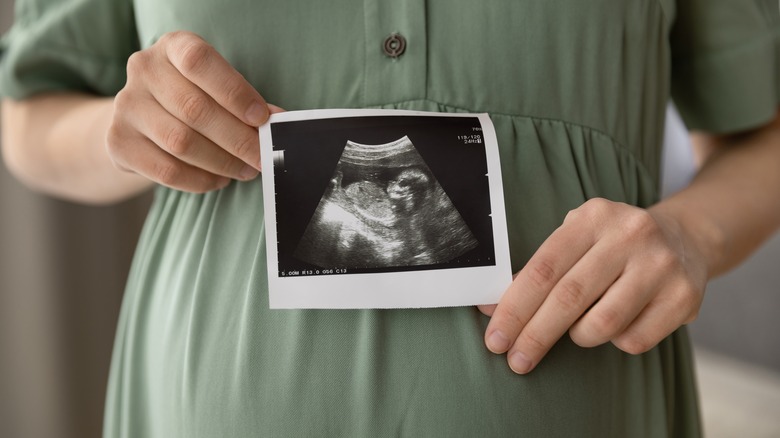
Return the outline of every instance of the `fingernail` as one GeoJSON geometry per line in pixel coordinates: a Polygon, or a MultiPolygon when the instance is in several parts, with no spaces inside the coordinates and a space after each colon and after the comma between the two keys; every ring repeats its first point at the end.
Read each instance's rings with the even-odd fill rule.
{"type": "Polygon", "coordinates": [[[258,175],[258,171],[254,168],[248,165],[246,165],[240,170],[239,174],[239,178],[244,181],[253,179],[258,175]]]}
{"type": "Polygon", "coordinates": [[[254,126],[258,126],[265,122],[268,115],[267,108],[259,103],[255,102],[249,108],[246,113],[246,118],[249,123],[254,126]]]}
{"type": "Polygon", "coordinates": [[[497,330],[488,336],[487,342],[489,350],[495,353],[502,353],[508,349],[510,345],[510,341],[504,334],[497,330]]]}
{"type": "Polygon", "coordinates": [[[532,363],[524,353],[518,351],[511,354],[509,358],[509,365],[512,370],[516,373],[521,374],[525,374],[529,372],[532,366],[532,363]]]}

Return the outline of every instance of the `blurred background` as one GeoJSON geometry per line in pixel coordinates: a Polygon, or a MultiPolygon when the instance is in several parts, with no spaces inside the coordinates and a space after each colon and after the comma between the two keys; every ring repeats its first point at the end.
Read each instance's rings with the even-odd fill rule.
{"type": "MultiPolygon", "coordinates": [[[[101,435],[103,403],[115,327],[125,282],[135,244],[151,198],[150,194],[113,207],[84,207],[46,198],[24,188],[0,165],[0,437],[97,437],[101,435]]],[[[691,327],[696,353],[705,429],[709,437],[780,437],[780,319],[776,315],[780,308],[780,235],[776,236],[742,267],[711,283],[699,318],[691,327]]],[[[685,185],[692,174],[693,160],[682,124],[671,109],[668,120],[664,191],[668,194],[685,185]]],[[[0,34],[9,28],[13,17],[13,0],[0,0],[0,34]]]]}
{"type": "MultiPolygon", "coordinates": [[[[87,438],[101,436],[103,404],[115,328],[126,276],[139,232],[151,198],[147,196],[113,207],[84,207],[53,200],[30,192],[10,176],[4,166],[0,164],[0,438],[87,438]]],[[[0,34],[9,28],[13,17],[13,0],[0,0],[0,34]]]]}

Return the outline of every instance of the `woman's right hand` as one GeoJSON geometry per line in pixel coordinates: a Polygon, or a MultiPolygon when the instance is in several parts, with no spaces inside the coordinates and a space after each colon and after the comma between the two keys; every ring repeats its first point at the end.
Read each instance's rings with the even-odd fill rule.
{"type": "Polygon", "coordinates": [[[233,179],[244,181],[254,179],[260,171],[260,151],[257,127],[266,121],[270,113],[283,111],[277,107],[267,104],[263,98],[216,50],[195,34],[187,32],[174,32],[165,35],[151,47],[133,54],[128,61],[126,86],[115,97],[113,119],[107,137],[108,154],[119,169],[137,173],[155,182],[179,190],[200,193],[223,188],[233,179]]]}

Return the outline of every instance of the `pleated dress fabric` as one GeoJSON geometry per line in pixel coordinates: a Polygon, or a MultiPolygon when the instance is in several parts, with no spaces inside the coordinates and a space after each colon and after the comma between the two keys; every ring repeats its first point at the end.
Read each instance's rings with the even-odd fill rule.
{"type": "MultiPolygon", "coordinates": [[[[290,110],[316,108],[391,108],[428,111],[489,113],[498,134],[513,270],[519,270],[568,212],[594,196],[646,207],[658,200],[659,169],[665,105],[672,94],[690,128],[729,133],[761,125],[774,116],[778,103],[778,11],[773,0],[625,0],[529,0],[480,2],[445,0],[224,1],[182,0],[17,0],[16,25],[2,41],[0,88],[5,96],[21,98],[43,92],[76,91],[113,96],[124,84],[126,59],[133,51],[148,47],[169,31],[190,30],[208,40],[269,101],[290,110]],[[394,32],[406,38],[405,51],[395,59],[384,54],[383,41],[394,32]]],[[[473,307],[395,310],[268,310],[262,183],[257,179],[200,196],[159,187],[132,266],[117,333],[103,429],[106,437],[347,437],[402,436],[689,437],[701,435],[691,349],[684,327],[645,354],[632,356],[610,345],[581,349],[565,335],[531,374],[512,374],[504,357],[487,352],[482,340],[488,320],[473,307]]]]}

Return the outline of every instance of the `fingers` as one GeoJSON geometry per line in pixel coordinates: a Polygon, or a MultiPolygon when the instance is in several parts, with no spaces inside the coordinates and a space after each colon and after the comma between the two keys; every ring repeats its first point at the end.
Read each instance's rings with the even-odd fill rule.
{"type": "Polygon", "coordinates": [[[509,350],[507,357],[510,368],[517,373],[527,373],[535,367],[552,347],[582,315],[620,275],[624,261],[620,258],[608,257],[612,249],[611,244],[601,241],[589,249],[587,253],[568,270],[552,288],[547,297],[517,334],[510,332],[516,340],[509,350]]]}
{"type": "Polygon", "coordinates": [[[186,191],[200,192],[226,186],[226,177],[245,181],[256,177],[260,170],[260,149],[257,127],[266,121],[270,113],[284,111],[279,107],[269,106],[255,89],[212,47],[196,35],[188,32],[173,32],[164,36],[152,47],[136,53],[127,61],[128,81],[115,100],[114,116],[107,143],[109,154],[118,167],[144,175],[163,185],[186,191]]]}
{"type": "Polygon", "coordinates": [[[665,286],[665,293],[655,296],[624,331],[611,339],[612,343],[621,350],[631,354],[639,354],[648,351],[669,335],[683,324],[687,324],[695,320],[703,298],[703,289],[685,279],[668,282],[665,286]]]}
{"type": "Polygon", "coordinates": [[[273,104],[268,104],[269,109],[271,114],[277,114],[275,113],[285,112],[286,110],[280,107],[273,104]]]}
{"type": "Polygon", "coordinates": [[[196,193],[203,193],[224,188],[231,182],[229,178],[218,176],[201,169],[189,165],[177,159],[161,149],[147,138],[140,135],[136,135],[128,141],[119,142],[124,147],[134,148],[134,153],[119,153],[112,157],[118,168],[129,169],[151,180],[172,188],[185,187],[188,191],[196,193]]]}
{"type": "Polygon", "coordinates": [[[138,131],[171,155],[194,167],[200,168],[216,175],[244,181],[252,179],[258,175],[258,171],[253,167],[248,165],[197,132],[189,128],[161,107],[149,97],[150,102],[142,103],[143,111],[133,111],[130,120],[135,126],[138,131]]]}
{"type": "MultiPolygon", "coordinates": [[[[165,110],[186,125],[226,151],[259,171],[260,167],[260,150],[258,133],[256,129],[249,126],[235,117],[194,84],[185,80],[173,80],[169,81],[154,81],[149,84],[150,92],[165,110]]],[[[171,66],[162,66],[163,74],[167,77],[174,77],[180,74],[171,66]]],[[[198,147],[194,144],[192,150],[198,147]]]]}
{"type": "Polygon", "coordinates": [[[477,307],[480,312],[486,316],[492,316],[497,306],[497,305],[493,304],[495,305],[478,305],[477,307]]]}
{"type": "Polygon", "coordinates": [[[247,125],[257,127],[264,123],[269,114],[268,106],[260,95],[217,51],[198,36],[187,32],[175,32],[165,36],[171,41],[164,45],[168,58],[178,71],[186,78],[201,89],[222,107],[247,125]]]}
{"type": "Polygon", "coordinates": [[[489,350],[495,353],[503,353],[509,350],[520,333],[545,300],[552,289],[577,261],[588,251],[595,241],[593,235],[584,235],[576,228],[565,223],[548,238],[520,272],[504,294],[494,312],[486,332],[485,341],[489,350]]]}
{"type": "Polygon", "coordinates": [[[679,228],[639,208],[603,200],[592,200],[570,213],[564,222],[542,245],[517,276],[494,310],[484,305],[480,310],[492,316],[485,334],[485,342],[489,350],[498,353],[506,352],[509,365],[515,372],[523,374],[532,370],[559,339],[568,331],[573,341],[582,347],[591,347],[611,341],[626,352],[639,353],[651,348],[681,325],[692,321],[700,305],[706,281],[706,270],[701,259],[686,256],[685,246],[679,239],[679,228]]]}

